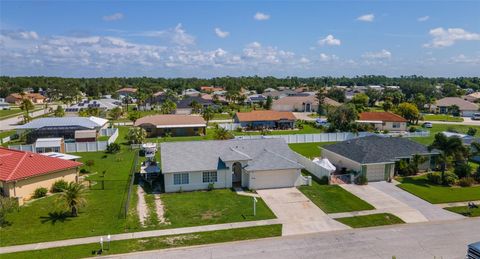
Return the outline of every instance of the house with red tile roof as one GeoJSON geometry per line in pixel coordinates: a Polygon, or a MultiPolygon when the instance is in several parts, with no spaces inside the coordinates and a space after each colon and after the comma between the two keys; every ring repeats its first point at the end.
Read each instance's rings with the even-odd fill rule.
{"type": "Polygon", "coordinates": [[[46,98],[46,97],[38,93],[24,93],[23,95],[20,93],[13,93],[9,95],[5,98],[5,100],[6,102],[17,105],[20,105],[23,99],[28,99],[34,104],[42,104],[45,102],[46,98]]]}
{"type": "Polygon", "coordinates": [[[241,127],[245,128],[256,129],[266,128],[269,129],[289,129],[293,128],[296,118],[292,112],[284,111],[262,110],[257,110],[249,112],[237,112],[234,117],[234,123],[240,123],[241,127]]]}
{"type": "Polygon", "coordinates": [[[79,162],[52,157],[30,152],[9,149],[0,147],[0,190],[1,194],[7,197],[11,197],[18,198],[20,204],[23,204],[24,201],[30,199],[37,188],[43,187],[49,190],[54,182],[61,180],[68,182],[78,182],[78,168],[83,164],[79,162]]]}
{"type": "Polygon", "coordinates": [[[375,130],[379,130],[384,131],[384,130],[391,131],[407,131],[407,120],[401,116],[390,112],[363,112],[359,114],[359,118],[356,122],[358,123],[371,125],[375,130]]]}

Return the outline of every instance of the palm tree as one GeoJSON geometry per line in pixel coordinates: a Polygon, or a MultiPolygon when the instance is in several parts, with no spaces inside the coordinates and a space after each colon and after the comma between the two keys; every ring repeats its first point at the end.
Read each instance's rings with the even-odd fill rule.
{"type": "Polygon", "coordinates": [[[202,116],[203,118],[207,123],[207,125],[209,121],[213,119],[214,115],[214,112],[212,108],[210,107],[205,108],[202,112],[202,116]]]}
{"type": "Polygon", "coordinates": [[[26,123],[30,121],[31,119],[29,115],[30,110],[33,110],[35,107],[31,101],[29,99],[23,98],[20,104],[20,109],[24,111],[25,112],[24,119],[24,123],[26,123]]]}
{"type": "Polygon", "coordinates": [[[192,109],[192,113],[197,114],[201,112],[202,106],[198,101],[194,100],[193,100],[190,105],[190,106],[192,109]]]}
{"type": "Polygon", "coordinates": [[[127,134],[126,138],[129,142],[131,144],[140,144],[144,142],[147,136],[147,132],[142,128],[138,127],[134,127],[130,128],[127,134]]]}
{"type": "Polygon", "coordinates": [[[411,159],[411,160],[410,164],[412,169],[412,173],[416,174],[417,172],[418,174],[419,166],[421,165],[428,161],[428,158],[424,156],[418,154],[414,154],[411,159]]]}
{"type": "Polygon", "coordinates": [[[432,144],[427,148],[430,150],[434,149],[438,149],[442,153],[438,158],[441,165],[441,174],[442,182],[443,184],[445,179],[444,177],[448,162],[451,158],[455,157],[456,160],[465,160],[469,153],[466,147],[464,147],[462,142],[459,137],[454,136],[450,137],[446,137],[443,133],[437,133],[432,144]]]}
{"type": "Polygon", "coordinates": [[[168,99],[161,105],[161,113],[164,114],[172,114],[176,109],[176,103],[168,99]]]}
{"type": "Polygon", "coordinates": [[[85,205],[86,201],[85,197],[86,191],[85,186],[81,184],[73,182],[70,182],[63,190],[58,198],[58,201],[63,204],[64,207],[68,208],[71,212],[71,216],[76,217],[78,216],[78,212],[79,208],[85,205]]]}
{"type": "Polygon", "coordinates": [[[233,134],[226,129],[218,126],[217,124],[216,126],[214,135],[214,139],[219,140],[223,140],[232,139],[234,138],[233,134]]]}

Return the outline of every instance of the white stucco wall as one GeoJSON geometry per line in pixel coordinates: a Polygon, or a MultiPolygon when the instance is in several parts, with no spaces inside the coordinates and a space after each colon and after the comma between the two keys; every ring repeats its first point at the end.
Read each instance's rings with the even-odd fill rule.
{"type": "Polygon", "coordinates": [[[293,187],[299,184],[300,173],[300,169],[286,169],[282,170],[257,171],[249,172],[248,188],[253,190],[274,188],[293,187]]]}
{"type": "MultiPolygon", "coordinates": [[[[203,171],[196,172],[188,172],[189,176],[189,184],[175,185],[174,182],[174,173],[164,173],[165,188],[165,192],[176,192],[180,191],[180,187],[184,191],[189,191],[209,189],[208,188],[209,183],[203,183],[203,171]]],[[[214,188],[232,188],[232,178],[231,171],[227,169],[217,170],[217,182],[214,183],[214,188]]]]}

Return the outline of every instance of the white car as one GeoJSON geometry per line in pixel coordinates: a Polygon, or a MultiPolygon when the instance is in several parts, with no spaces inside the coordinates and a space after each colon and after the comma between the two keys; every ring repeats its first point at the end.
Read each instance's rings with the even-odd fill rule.
{"type": "Polygon", "coordinates": [[[480,113],[474,113],[471,119],[474,120],[480,120],[480,113]]]}
{"type": "Polygon", "coordinates": [[[424,122],[426,123],[423,123],[422,127],[427,128],[432,128],[433,124],[432,126],[432,123],[428,122],[424,122]]]}

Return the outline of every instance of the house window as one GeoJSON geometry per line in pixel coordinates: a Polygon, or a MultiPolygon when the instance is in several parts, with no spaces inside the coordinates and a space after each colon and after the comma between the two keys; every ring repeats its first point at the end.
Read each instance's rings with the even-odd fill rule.
{"type": "Polygon", "coordinates": [[[187,173],[177,173],[179,174],[174,174],[174,185],[190,184],[189,183],[189,174],[187,173]]]}
{"type": "Polygon", "coordinates": [[[217,172],[215,171],[212,171],[208,172],[203,172],[203,181],[204,183],[208,183],[217,182],[217,172]]]}
{"type": "Polygon", "coordinates": [[[398,122],[393,122],[392,125],[393,128],[400,128],[400,123],[398,122]]]}

